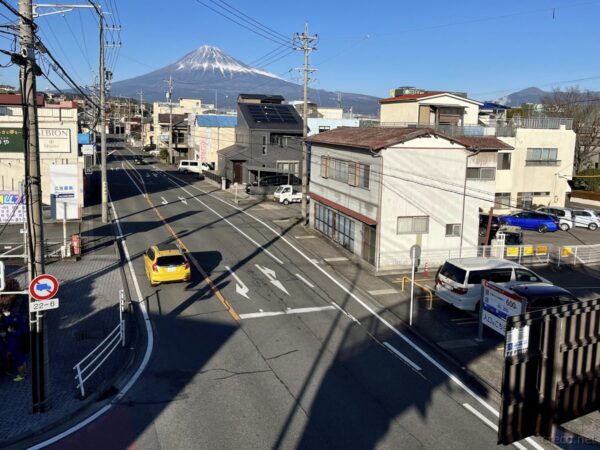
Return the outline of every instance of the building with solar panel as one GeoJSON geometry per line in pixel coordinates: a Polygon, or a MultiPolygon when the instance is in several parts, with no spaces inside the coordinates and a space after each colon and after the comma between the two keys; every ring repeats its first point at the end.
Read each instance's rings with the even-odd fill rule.
{"type": "Polygon", "coordinates": [[[237,124],[235,128],[235,144],[218,151],[219,157],[218,166],[222,176],[233,183],[261,186],[275,186],[281,184],[300,184],[302,157],[302,144],[303,120],[292,105],[284,104],[284,98],[278,95],[240,94],[237,101],[237,124]]]}

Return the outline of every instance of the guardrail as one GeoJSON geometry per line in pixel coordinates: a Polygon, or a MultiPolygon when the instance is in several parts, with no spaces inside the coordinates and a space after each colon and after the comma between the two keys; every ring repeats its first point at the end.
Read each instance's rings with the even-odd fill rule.
{"type": "Polygon", "coordinates": [[[567,246],[560,247],[557,252],[556,263],[559,268],[562,265],[593,264],[600,263],[600,244],[593,245],[567,246]]]}
{"type": "MultiPolygon", "coordinates": [[[[427,308],[428,310],[432,310],[433,294],[432,290],[428,287],[419,283],[416,281],[414,281],[414,284],[423,290],[427,293],[429,298],[429,302],[427,308]]],[[[406,281],[410,282],[412,278],[405,276],[403,276],[401,280],[401,290],[404,291],[406,281]]]]}
{"type": "Polygon", "coordinates": [[[81,398],[85,398],[85,383],[100,367],[119,346],[125,347],[125,323],[123,318],[123,314],[125,306],[125,298],[124,291],[120,289],[119,321],[118,325],[87,355],[73,367],[75,373],[76,388],[80,389],[81,398]]]}

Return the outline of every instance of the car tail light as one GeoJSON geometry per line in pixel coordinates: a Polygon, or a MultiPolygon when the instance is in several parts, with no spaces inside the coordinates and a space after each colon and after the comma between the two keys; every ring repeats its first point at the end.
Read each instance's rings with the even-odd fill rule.
{"type": "Polygon", "coordinates": [[[189,262],[186,261],[184,264],[184,269],[187,270],[191,267],[190,266],[189,262]]]}
{"type": "Polygon", "coordinates": [[[157,273],[158,271],[158,266],[156,263],[152,265],[152,268],[153,272],[157,273]]]}
{"type": "Polygon", "coordinates": [[[465,288],[456,287],[452,289],[452,292],[461,295],[463,295],[467,293],[467,289],[465,288]]]}

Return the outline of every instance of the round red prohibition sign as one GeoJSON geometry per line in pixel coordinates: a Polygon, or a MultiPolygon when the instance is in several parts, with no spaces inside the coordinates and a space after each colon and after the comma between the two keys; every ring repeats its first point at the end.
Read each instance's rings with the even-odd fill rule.
{"type": "Polygon", "coordinates": [[[53,298],[56,294],[59,288],[59,284],[56,278],[51,275],[45,274],[35,277],[31,282],[29,286],[29,292],[32,297],[37,300],[47,300],[53,298]]]}

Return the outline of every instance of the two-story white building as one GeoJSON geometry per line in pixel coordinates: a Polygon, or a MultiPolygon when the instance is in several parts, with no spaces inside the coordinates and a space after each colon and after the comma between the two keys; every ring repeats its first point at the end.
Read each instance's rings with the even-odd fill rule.
{"type": "Polygon", "coordinates": [[[572,119],[538,117],[534,118],[507,117],[506,107],[487,102],[482,103],[445,91],[417,91],[380,100],[381,126],[406,127],[411,128],[430,127],[453,136],[495,136],[514,149],[507,152],[501,152],[497,155],[496,200],[494,206],[498,212],[507,212],[511,210],[541,206],[564,206],[570,188],[568,182],[572,177],[576,135],[572,130],[572,119]]]}
{"type": "MultiPolygon", "coordinates": [[[[43,95],[39,94],[37,103],[42,200],[47,209],[61,207],[60,214],[54,214],[62,217],[63,208],[67,209],[67,219],[76,219],[81,217],[81,209],[84,205],[84,158],[79,154],[78,137],[78,111],[74,102],[64,102],[60,104],[45,104],[43,95]]],[[[1,94],[0,99],[0,136],[5,135],[9,137],[6,141],[6,145],[0,145],[0,190],[7,192],[18,192],[25,175],[24,156],[25,149],[22,135],[23,119],[20,94],[1,94]]]]}
{"type": "Polygon", "coordinates": [[[416,244],[422,247],[422,262],[439,263],[450,255],[474,255],[478,245],[479,213],[482,206],[492,207],[495,191],[495,176],[498,150],[509,151],[512,147],[494,137],[453,137],[428,128],[407,128],[375,127],[371,128],[340,128],[312,136],[307,139],[311,147],[311,178],[310,185],[311,207],[310,222],[313,227],[380,270],[408,265],[410,261],[409,249],[416,244]]]}

